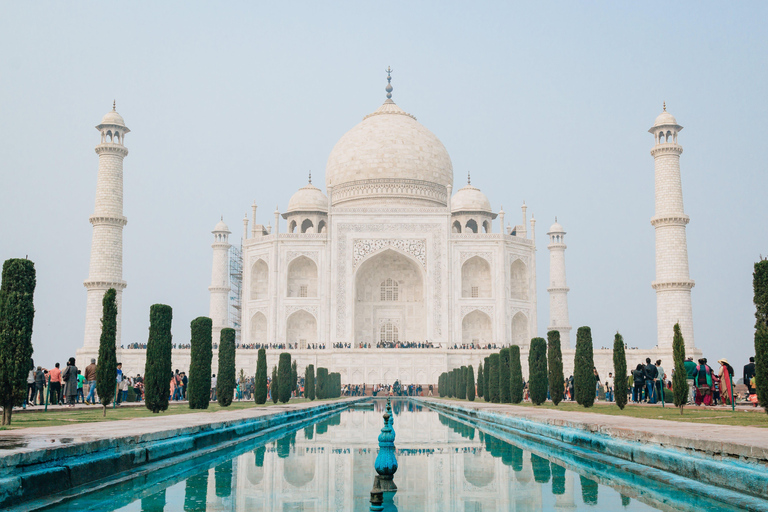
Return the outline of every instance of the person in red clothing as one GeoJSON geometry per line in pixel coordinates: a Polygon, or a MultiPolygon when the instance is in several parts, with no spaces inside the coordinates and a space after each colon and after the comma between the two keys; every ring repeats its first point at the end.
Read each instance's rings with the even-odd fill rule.
{"type": "Polygon", "coordinates": [[[49,396],[50,400],[50,404],[62,404],[61,387],[61,376],[60,365],[57,361],[54,368],[50,370],[49,374],[50,382],[50,392],[49,396]]]}

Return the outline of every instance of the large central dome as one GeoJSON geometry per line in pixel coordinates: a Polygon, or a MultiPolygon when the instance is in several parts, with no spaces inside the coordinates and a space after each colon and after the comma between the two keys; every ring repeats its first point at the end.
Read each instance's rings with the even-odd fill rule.
{"type": "Polygon", "coordinates": [[[453,168],[448,152],[436,136],[417,121],[415,117],[400,108],[388,98],[383,105],[344,135],[333,148],[328,160],[326,170],[326,187],[332,189],[332,204],[348,206],[373,206],[395,205],[416,206],[445,206],[447,202],[447,186],[453,184],[453,168]]]}

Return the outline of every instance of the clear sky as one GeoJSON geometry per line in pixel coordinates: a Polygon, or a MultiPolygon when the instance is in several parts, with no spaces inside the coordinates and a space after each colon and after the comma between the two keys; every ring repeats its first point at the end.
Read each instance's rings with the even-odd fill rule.
{"type": "Polygon", "coordinates": [[[29,256],[36,264],[38,280],[33,342],[36,362],[49,366],[72,355],[83,341],[87,279],[98,159],[93,150],[100,139],[95,127],[115,100],[131,132],[126,138],[124,261],[123,343],[147,341],[149,305],[162,302],[174,307],[174,341],[188,342],[190,320],[208,313],[212,230],[222,214],[238,242],[244,215],[256,200],[259,222],[272,221],[276,204],[282,209],[312,169],[315,184],[323,186],[326,160],[336,140],[384,101],[385,67],[393,67],[393,99],[440,138],[452,157],[457,187],[471,170],[473,183],[515,224],[524,200],[536,218],[539,335],[544,335],[548,318],[546,231],[556,215],[568,233],[566,257],[571,325],[591,325],[596,348],[609,345],[618,329],[629,345],[648,349],[656,344],[654,274],[654,170],[649,129],[665,102],[684,129],[679,136],[685,208],[691,220],[687,230],[696,344],[711,361],[726,356],[738,370],[753,352],[752,270],[758,256],[768,254],[766,184],[767,143],[768,4],[701,2],[634,3],[628,2],[436,2],[102,2],[4,2],[0,27],[0,259],[29,256]]]}

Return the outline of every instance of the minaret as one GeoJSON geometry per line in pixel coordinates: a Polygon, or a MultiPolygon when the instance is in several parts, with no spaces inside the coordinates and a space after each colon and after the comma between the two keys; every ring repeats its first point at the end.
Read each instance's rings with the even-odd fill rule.
{"type": "Polygon", "coordinates": [[[550,254],[550,286],[547,290],[550,295],[550,317],[548,330],[556,330],[560,332],[562,348],[570,348],[570,335],[571,327],[569,321],[567,294],[569,290],[566,283],[565,261],[564,252],[567,247],[564,240],[565,232],[555,217],[555,222],[550,228],[548,233],[550,240],[548,247],[550,254]]]}
{"type": "Polygon", "coordinates": [[[220,333],[223,328],[229,327],[228,306],[230,288],[229,271],[229,250],[230,246],[228,239],[230,232],[222,217],[212,232],[214,236],[214,241],[212,245],[213,250],[212,281],[209,287],[210,295],[210,301],[209,316],[212,320],[212,338],[214,343],[219,343],[220,333]]]}
{"type": "Polygon", "coordinates": [[[656,261],[656,280],[651,284],[657,295],[657,342],[660,349],[672,349],[673,325],[679,322],[687,351],[695,347],[692,318],[691,291],[695,282],[690,279],[689,272],[686,236],[686,228],[689,218],[684,212],[679,160],[683,149],[677,142],[678,132],[683,128],[667,110],[664,103],[664,111],[657,117],[654,126],[648,130],[654,136],[655,144],[651,152],[655,165],[655,216],[650,220],[655,229],[656,261]]]}
{"type": "Polygon", "coordinates": [[[95,151],[99,157],[99,164],[94,214],[88,219],[93,226],[93,232],[88,279],[83,283],[87,290],[87,306],[85,332],[83,349],[95,356],[98,352],[101,333],[102,303],[104,293],[110,288],[115,288],[117,292],[116,298],[118,314],[117,321],[116,346],[121,346],[121,318],[122,292],[126,285],[122,278],[122,231],[128,220],[123,216],[123,159],[129,152],[123,144],[125,135],[131,131],[126,127],[123,118],[117,113],[113,102],[113,109],[104,116],[100,124],[96,128],[100,133],[100,144],[96,146],[95,151]]]}

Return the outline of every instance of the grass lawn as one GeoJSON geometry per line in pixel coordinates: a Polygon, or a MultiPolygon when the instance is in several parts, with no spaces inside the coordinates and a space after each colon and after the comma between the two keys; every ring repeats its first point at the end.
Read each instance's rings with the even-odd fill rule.
{"type": "MultiPolygon", "coordinates": [[[[644,406],[627,404],[623,411],[612,403],[596,402],[594,406],[587,409],[574,402],[561,402],[557,407],[550,402],[535,407],[530,401],[508,407],[517,407],[555,409],[571,412],[586,412],[610,415],[654,419],[701,424],[712,424],[761,427],[768,428],[768,414],[762,411],[735,411],[711,408],[685,407],[682,416],[676,407],[668,405],[663,408],[659,406],[644,406]]],[[[467,402],[466,400],[442,398],[442,400],[448,400],[460,402],[467,402]]]]}
{"type": "MultiPolygon", "coordinates": [[[[235,401],[228,407],[221,407],[217,402],[212,402],[206,410],[190,409],[187,403],[179,404],[172,403],[166,411],[154,414],[145,407],[128,407],[108,408],[106,417],[102,417],[102,409],[66,409],[43,411],[42,407],[36,407],[34,412],[14,413],[12,417],[12,425],[0,428],[0,430],[13,430],[31,427],[44,427],[70,425],[81,423],[122,420],[155,416],[160,417],[179,414],[199,413],[203,412],[214,414],[220,411],[227,411],[247,409],[258,407],[267,407],[275,405],[270,401],[263,405],[256,405],[253,400],[244,401],[235,401]]],[[[307,398],[291,399],[290,404],[308,402],[307,398]]]]}

